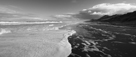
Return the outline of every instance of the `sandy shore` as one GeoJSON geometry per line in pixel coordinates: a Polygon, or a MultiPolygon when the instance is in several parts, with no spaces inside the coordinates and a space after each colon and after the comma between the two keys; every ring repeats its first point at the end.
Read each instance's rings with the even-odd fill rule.
{"type": "Polygon", "coordinates": [[[47,31],[49,30],[39,31],[23,31],[23,29],[20,33],[20,31],[16,32],[18,31],[15,32],[11,30],[11,32],[7,33],[4,34],[4,33],[0,35],[0,57],[67,57],[71,52],[71,47],[70,42],[69,44],[67,37],[68,39],[68,36],[76,32],[73,31],[61,30],[51,30],[47,31]]]}

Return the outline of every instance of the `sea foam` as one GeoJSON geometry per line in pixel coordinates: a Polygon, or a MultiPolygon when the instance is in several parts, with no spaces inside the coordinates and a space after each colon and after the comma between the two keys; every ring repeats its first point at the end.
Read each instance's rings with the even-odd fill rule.
{"type": "Polygon", "coordinates": [[[47,21],[45,22],[0,22],[0,25],[15,25],[28,24],[39,24],[52,23],[64,23],[61,21],[47,21]]]}
{"type": "Polygon", "coordinates": [[[0,34],[0,35],[8,33],[11,33],[11,31],[5,29],[1,29],[0,34]]]}

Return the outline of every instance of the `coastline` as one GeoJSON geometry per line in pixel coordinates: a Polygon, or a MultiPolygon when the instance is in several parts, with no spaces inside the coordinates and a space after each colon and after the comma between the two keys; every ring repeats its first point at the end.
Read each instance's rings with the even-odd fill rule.
{"type": "Polygon", "coordinates": [[[61,29],[63,30],[59,29],[61,30],[52,30],[36,31],[32,31],[34,32],[22,30],[22,33],[21,31],[17,32],[18,31],[14,32],[13,31],[12,29],[11,33],[7,33],[0,35],[0,42],[1,40],[0,45],[0,56],[5,57],[55,57],[53,56],[58,57],[68,57],[71,53],[72,48],[70,43],[68,41],[68,37],[75,33],[75,31],[71,30],[65,30],[61,29]]]}

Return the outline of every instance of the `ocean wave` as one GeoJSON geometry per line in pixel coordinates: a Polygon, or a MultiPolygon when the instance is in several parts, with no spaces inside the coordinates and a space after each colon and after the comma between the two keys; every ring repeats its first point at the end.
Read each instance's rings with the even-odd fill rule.
{"type": "Polygon", "coordinates": [[[0,35],[8,33],[12,33],[11,32],[10,30],[2,29],[1,28],[0,35]]]}
{"type": "Polygon", "coordinates": [[[56,22],[58,21],[47,21],[45,22],[0,22],[0,25],[15,25],[28,24],[40,24],[53,23],[64,23],[61,21],[56,22]]]}

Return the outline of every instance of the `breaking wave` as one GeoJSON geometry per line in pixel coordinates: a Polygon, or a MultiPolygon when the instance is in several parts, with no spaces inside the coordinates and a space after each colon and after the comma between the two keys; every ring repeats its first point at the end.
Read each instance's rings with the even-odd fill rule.
{"type": "Polygon", "coordinates": [[[53,23],[64,23],[61,21],[47,21],[45,22],[0,22],[0,25],[15,25],[28,24],[40,24],[53,23]]]}
{"type": "Polygon", "coordinates": [[[0,31],[0,35],[8,33],[12,32],[10,30],[2,29],[0,31]]]}

